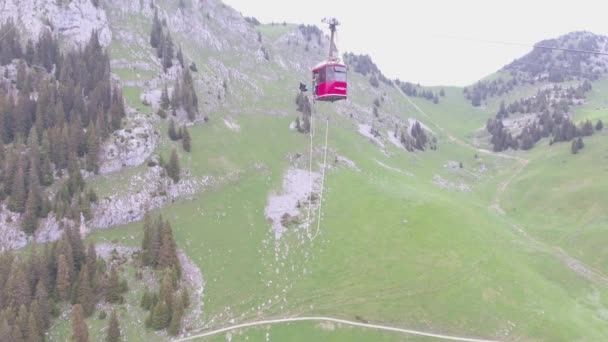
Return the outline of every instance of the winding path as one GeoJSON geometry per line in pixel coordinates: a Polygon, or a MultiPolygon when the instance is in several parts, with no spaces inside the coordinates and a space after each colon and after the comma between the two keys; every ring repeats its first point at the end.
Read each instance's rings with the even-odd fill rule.
{"type": "Polygon", "coordinates": [[[451,341],[480,342],[495,342],[495,340],[482,339],[466,337],[446,335],[416,330],[400,328],[391,326],[374,324],[329,317],[317,316],[312,316],[308,317],[298,317],[264,320],[234,325],[173,340],[173,342],[183,342],[219,334],[235,330],[259,326],[287,323],[308,321],[325,322],[329,322],[377,330],[422,336],[429,337],[451,341]]]}
{"type": "MultiPolygon", "coordinates": [[[[562,248],[548,244],[538,240],[526,232],[526,230],[520,225],[513,223],[511,225],[514,231],[530,243],[530,245],[539,250],[544,251],[562,262],[568,268],[578,275],[594,284],[608,288],[608,276],[602,272],[567,254],[562,248]]],[[[478,148],[452,135],[442,127],[432,120],[430,116],[410,99],[410,97],[406,94],[393,82],[394,86],[415,109],[428,119],[431,124],[448,137],[451,141],[480,153],[513,160],[517,161],[519,164],[513,174],[499,184],[490,207],[497,211],[499,214],[506,215],[505,211],[500,205],[500,198],[506,191],[512,182],[526,167],[529,164],[530,160],[516,156],[495,152],[485,149],[478,148]]]]}

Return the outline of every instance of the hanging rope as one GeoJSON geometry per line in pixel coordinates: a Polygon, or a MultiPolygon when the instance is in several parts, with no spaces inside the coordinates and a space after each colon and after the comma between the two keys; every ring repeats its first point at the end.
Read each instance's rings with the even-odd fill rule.
{"type": "Polygon", "coordinates": [[[324,187],[325,174],[327,161],[328,141],[329,127],[329,116],[327,116],[326,121],[326,126],[324,152],[323,165],[322,172],[321,185],[319,199],[319,204],[317,222],[317,228],[314,235],[310,239],[311,241],[315,239],[319,233],[320,229],[321,219],[322,219],[321,215],[323,199],[324,187]]]}
{"type": "Polygon", "coordinates": [[[314,108],[314,102],[311,108],[310,122],[309,133],[310,140],[309,159],[309,187],[308,206],[307,229],[307,234],[310,239],[311,211],[311,206],[313,189],[312,172],[313,147],[313,137],[314,121],[314,117],[312,108],[314,108]]]}

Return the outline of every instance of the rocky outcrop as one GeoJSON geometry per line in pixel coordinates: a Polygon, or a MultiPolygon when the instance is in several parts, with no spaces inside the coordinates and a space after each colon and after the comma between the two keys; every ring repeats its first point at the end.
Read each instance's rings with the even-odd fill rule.
{"type": "Polygon", "coordinates": [[[20,224],[20,214],[11,212],[3,204],[0,208],[0,251],[3,251],[21,248],[25,246],[28,240],[26,234],[21,231],[20,224]]]}
{"type": "Polygon", "coordinates": [[[155,148],[159,133],[155,131],[153,126],[144,116],[138,116],[131,119],[127,128],[116,131],[111,136],[102,146],[100,160],[100,173],[105,174],[117,171],[124,167],[129,167],[141,165],[152,153],[155,148]]]}
{"type": "MultiPolygon", "coordinates": [[[[301,169],[291,169],[284,175],[282,190],[278,193],[270,194],[264,213],[267,220],[271,223],[275,238],[279,240],[286,230],[288,225],[297,221],[302,221],[297,219],[300,215],[300,207],[306,203],[308,208],[308,201],[314,202],[321,188],[320,184],[321,176],[317,171],[311,173],[307,170],[301,169]]],[[[307,225],[311,222],[303,222],[307,225]]]]}
{"type": "Polygon", "coordinates": [[[49,30],[62,36],[65,42],[73,46],[80,46],[88,41],[93,31],[98,31],[100,43],[104,46],[108,46],[112,39],[112,35],[105,12],[101,7],[95,7],[90,0],[74,0],[61,2],[56,0],[3,0],[0,6],[0,22],[5,22],[10,18],[31,37],[37,37],[45,30],[49,30]]]}
{"type": "Polygon", "coordinates": [[[169,178],[164,175],[164,170],[159,166],[149,167],[143,174],[134,175],[130,180],[127,189],[121,189],[122,193],[103,198],[93,207],[93,218],[89,223],[90,228],[107,228],[113,226],[137,221],[142,219],[146,209],[153,209],[158,208],[181,197],[193,195],[207,185],[210,184],[211,179],[208,177],[199,178],[189,177],[184,177],[176,184],[169,178]]]}
{"type": "Polygon", "coordinates": [[[0,206],[0,251],[19,249],[25,247],[29,241],[33,241],[40,243],[45,243],[55,241],[59,239],[63,231],[63,227],[69,226],[73,227],[77,226],[75,222],[66,219],[58,220],[51,214],[46,218],[39,220],[38,229],[33,237],[28,237],[21,229],[21,214],[12,212],[7,209],[5,205],[0,206]]]}

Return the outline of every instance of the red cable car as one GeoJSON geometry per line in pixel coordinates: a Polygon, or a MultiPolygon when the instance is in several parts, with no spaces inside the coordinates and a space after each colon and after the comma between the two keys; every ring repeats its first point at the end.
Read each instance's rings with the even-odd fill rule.
{"type": "Polygon", "coordinates": [[[312,70],[313,76],[314,99],[318,101],[328,101],[332,102],[347,99],[347,80],[346,65],[336,62],[323,62],[312,70]]]}
{"type": "Polygon", "coordinates": [[[338,57],[334,57],[334,51],[337,51],[334,40],[336,28],[340,23],[334,18],[329,19],[324,19],[323,22],[328,24],[331,32],[329,56],[328,60],[321,63],[312,69],[313,94],[316,101],[325,101],[332,102],[347,99],[347,66],[341,63],[338,57]]]}

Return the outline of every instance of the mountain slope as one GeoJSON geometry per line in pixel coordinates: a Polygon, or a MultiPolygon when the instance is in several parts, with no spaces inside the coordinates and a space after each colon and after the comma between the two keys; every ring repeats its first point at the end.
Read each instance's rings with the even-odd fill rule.
{"type": "MultiPolygon", "coordinates": [[[[553,223],[568,216],[572,219],[558,228],[562,230],[587,222],[595,224],[578,236],[589,244],[563,244],[565,251],[604,272],[601,249],[591,242],[600,240],[605,223],[600,197],[588,201],[600,206],[585,214],[590,221],[577,220],[582,208],[557,209],[584,195],[594,187],[598,197],[607,185],[599,182],[563,190],[550,185],[576,183],[569,168],[555,173],[565,158],[573,168],[584,165],[578,176],[600,178],[605,146],[605,133],[595,134],[575,160],[562,142],[550,147],[543,141],[529,152],[487,153],[488,145],[474,133],[496,114],[501,99],[534,92],[545,83],[515,87],[507,94],[487,98],[487,106],[471,107],[460,88],[447,88],[438,105],[420,97],[407,97],[391,85],[380,81],[377,88],[370,84],[369,75],[349,73],[350,100],[333,104],[316,103],[313,113],[315,126],[311,155],[309,136],[289,129],[296,116],[297,83],[310,78],[308,68],[323,59],[328,46],[326,38],[294,25],[252,25],[235,11],[215,0],[187,1],[182,9],[177,1],[131,2],[126,5],[114,0],[101,2],[111,33],[109,48],[113,75],[123,87],[132,127],[150,126],[155,138],[152,152],[131,166],[89,180],[98,193],[125,208],[122,214],[109,210],[112,219],[89,227],[121,226],[91,232],[89,238],[138,248],[142,232],[140,218],[149,203],[173,223],[177,244],[201,270],[205,284],[199,296],[203,301],[201,319],[187,323],[186,329],[214,328],[252,320],[305,315],[326,315],[455,335],[506,340],[603,340],[608,334],[605,322],[605,285],[590,280],[554,253],[555,246],[561,246],[553,223]],[[168,120],[157,117],[158,97],[165,83],[171,88],[182,71],[177,62],[165,72],[149,40],[155,8],[165,20],[176,47],[181,47],[188,66],[193,61],[199,72],[192,72],[200,109],[193,125],[180,113],[168,117],[187,125],[192,137],[192,153],[185,152],[167,136],[168,120]],[[167,155],[177,147],[182,163],[185,188],[156,203],[149,189],[160,180],[143,161],[167,155]],[[321,174],[326,118],[330,120],[328,166],[320,218],[312,214],[313,225],[307,223],[308,168],[311,156],[314,174],[321,174]],[[437,151],[408,152],[393,135],[394,131],[406,131],[417,120],[427,127],[426,132],[437,140],[437,151]],[[278,209],[295,213],[279,239],[267,215],[276,196],[295,196],[302,208],[278,209]],[[317,219],[322,219],[317,238],[310,240],[317,219]],[[491,207],[498,196],[506,215],[491,207]],[[546,174],[553,178],[546,187],[540,185],[546,174]],[[530,160],[524,169],[517,158],[530,160]]],[[[351,340],[356,333],[347,327],[303,324],[238,331],[229,336],[235,340],[304,339],[310,336],[333,340],[351,340]]],[[[122,310],[129,318],[123,326],[126,337],[135,340],[166,340],[168,336],[145,329],[137,318],[147,314],[138,306],[142,289],[136,283],[122,310]]],[[[606,118],[600,99],[602,83],[593,82],[593,97],[572,116],[606,118]]],[[[65,340],[69,333],[69,322],[61,320],[52,328],[51,340],[65,340]]],[[[105,322],[94,317],[88,320],[92,339],[102,339],[105,322]]],[[[371,339],[401,340],[407,337],[365,331],[360,332],[371,339]]]]}

